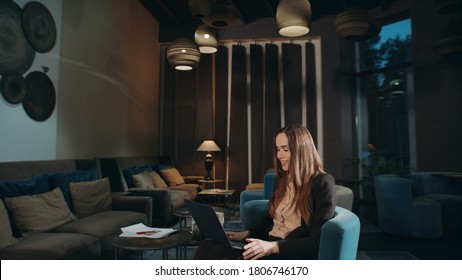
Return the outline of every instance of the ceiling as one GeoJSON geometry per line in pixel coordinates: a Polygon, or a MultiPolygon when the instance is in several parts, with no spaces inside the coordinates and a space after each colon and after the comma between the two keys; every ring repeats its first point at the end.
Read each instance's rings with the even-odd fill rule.
{"type": "MultiPolygon", "coordinates": [[[[188,0],[139,0],[154,18],[158,21],[160,28],[160,42],[168,42],[180,36],[188,36],[192,37],[196,28],[203,23],[201,18],[195,16],[190,12],[188,0]]],[[[247,25],[262,19],[269,18],[275,18],[277,7],[279,0],[210,0],[213,7],[220,4],[226,4],[234,8],[237,12],[238,19],[233,25],[247,25]]],[[[312,22],[325,16],[338,14],[343,8],[355,5],[360,5],[368,10],[379,7],[384,10],[388,8],[392,2],[397,0],[309,0],[312,12],[312,22]]]]}

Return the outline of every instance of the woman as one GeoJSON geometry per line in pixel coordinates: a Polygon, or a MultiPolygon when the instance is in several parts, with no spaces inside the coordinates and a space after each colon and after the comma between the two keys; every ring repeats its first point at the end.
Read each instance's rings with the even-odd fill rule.
{"type": "Polygon", "coordinates": [[[322,225],[333,217],[336,203],[335,182],[332,176],[324,172],[320,158],[308,129],[298,124],[292,124],[281,129],[275,138],[273,155],[274,163],[277,174],[272,198],[270,199],[266,215],[256,227],[240,232],[227,232],[228,237],[232,240],[249,242],[245,246],[243,252],[232,249],[213,241],[205,241],[201,242],[194,258],[201,259],[316,259],[318,254],[321,230],[322,225]]]}

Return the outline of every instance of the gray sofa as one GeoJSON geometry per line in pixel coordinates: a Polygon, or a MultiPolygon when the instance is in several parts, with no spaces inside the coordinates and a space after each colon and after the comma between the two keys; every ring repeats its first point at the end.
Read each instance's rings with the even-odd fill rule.
{"type": "Polygon", "coordinates": [[[189,175],[185,175],[181,174],[184,183],[180,184],[171,184],[167,178],[162,177],[166,183],[166,188],[145,188],[133,186],[133,182],[128,182],[127,171],[131,170],[132,174],[138,174],[147,168],[157,173],[162,176],[162,170],[175,168],[169,156],[135,156],[133,157],[100,158],[101,168],[103,176],[108,177],[111,183],[111,187],[114,192],[127,192],[131,195],[142,196],[150,196],[153,200],[152,224],[155,226],[170,226],[176,219],[173,211],[185,207],[184,199],[190,199],[194,200],[203,186],[196,181],[204,178],[203,176],[189,175]]]}
{"type": "Polygon", "coordinates": [[[0,162],[0,237],[0,259],[114,259],[114,248],[111,242],[114,235],[118,235],[122,227],[141,222],[151,226],[152,201],[151,197],[116,195],[110,192],[110,188],[105,192],[104,210],[98,211],[98,205],[93,212],[79,217],[81,209],[86,210],[80,205],[85,205],[86,201],[76,200],[71,205],[72,199],[79,197],[72,190],[96,191],[100,189],[93,186],[96,181],[107,185],[108,180],[101,177],[99,161],[91,159],[6,162],[0,162]],[[69,220],[56,226],[46,219],[62,212],[66,212],[65,217],[70,217],[69,220]],[[50,204],[53,210],[44,213],[48,206],[42,207],[43,199],[53,197],[53,202],[60,205],[50,204]],[[70,193],[65,194],[65,187],[74,184],[80,188],[73,188],[70,193]],[[89,176],[97,181],[85,180],[85,176],[89,176]],[[40,229],[24,231],[24,227],[40,229]],[[34,203],[21,205],[26,200],[34,203]],[[34,206],[37,201],[38,208],[34,210],[34,206]],[[31,222],[27,223],[27,217],[31,222]]]}

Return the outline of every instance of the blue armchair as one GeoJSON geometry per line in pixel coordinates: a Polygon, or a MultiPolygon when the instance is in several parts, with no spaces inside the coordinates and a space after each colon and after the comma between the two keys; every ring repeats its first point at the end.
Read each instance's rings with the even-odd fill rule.
{"type": "MultiPolygon", "coordinates": [[[[258,222],[261,216],[252,214],[258,212],[266,212],[268,201],[271,197],[273,192],[274,182],[277,174],[273,171],[268,171],[264,177],[264,185],[263,189],[254,189],[241,192],[240,199],[240,215],[245,228],[248,228],[258,222]]],[[[336,185],[337,205],[336,205],[351,211],[353,206],[354,195],[351,189],[340,185],[336,185]]]]}
{"type": "Polygon", "coordinates": [[[418,238],[437,238],[443,236],[442,210],[439,203],[434,200],[422,197],[413,197],[412,191],[411,180],[394,175],[381,175],[374,177],[374,184],[377,206],[379,227],[383,232],[394,235],[418,238]]]}
{"type": "MultiPolygon", "coordinates": [[[[360,221],[357,215],[347,209],[337,206],[335,210],[334,217],[324,224],[321,230],[321,234],[320,245],[318,255],[318,259],[323,260],[355,260],[356,258],[360,232],[360,221]]],[[[265,213],[267,208],[268,200],[257,200],[248,202],[247,202],[245,206],[246,211],[250,213],[248,222],[253,222],[257,223],[265,213]]]]}
{"type": "MultiPolygon", "coordinates": [[[[327,259],[350,260],[354,260],[356,257],[360,231],[360,222],[358,217],[348,209],[338,206],[336,206],[334,217],[323,225],[321,232],[320,248],[319,250],[318,259],[329,260],[327,259]]],[[[259,222],[267,210],[269,199],[272,195],[274,182],[276,174],[273,172],[265,174],[264,181],[264,191],[246,190],[241,193],[241,218],[245,228],[249,228],[259,222]]],[[[337,191],[345,189],[344,192],[348,197],[345,201],[350,208],[353,200],[353,195],[351,190],[345,187],[337,186],[337,191]]]]}
{"type": "Polygon", "coordinates": [[[442,208],[442,214],[444,233],[445,235],[462,233],[462,173],[444,172],[415,172],[411,174],[411,178],[416,196],[423,198],[432,199],[438,202],[442,208]]]}

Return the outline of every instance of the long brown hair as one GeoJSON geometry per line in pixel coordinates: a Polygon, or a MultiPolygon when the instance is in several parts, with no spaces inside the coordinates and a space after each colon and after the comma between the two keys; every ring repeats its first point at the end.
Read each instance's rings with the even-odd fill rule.
{"type": "Polygon", "coordinates": [[[324,173],[323,166],[312,137],[307,128],[299,124],[291,124],[283,128],[278,132],[273,141],[273,160],[275,169],[280,179],[279,185],[275,187],[275,192],[272,197],[269,204],[269,213],[273,216],[278,205],[284,196],[289,182],[289,177],[295,188],[295,201],[294,206],[300,213],[303,220],[308,224],[310,220],[311,216],[310,193],[311,195],[311,178],[318,173],[324,173]],[[287,136],[289,149],[291,157],[287,173],[283,170],[277,156],[276,136],[283,133],[287,136]]]}

